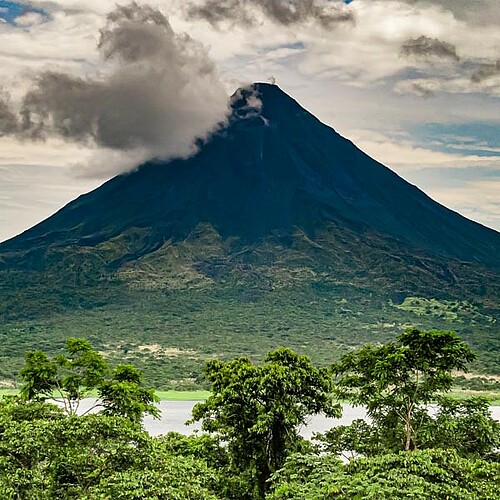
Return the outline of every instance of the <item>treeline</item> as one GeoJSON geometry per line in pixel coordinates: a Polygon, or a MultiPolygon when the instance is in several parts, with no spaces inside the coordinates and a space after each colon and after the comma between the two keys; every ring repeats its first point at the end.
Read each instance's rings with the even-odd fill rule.
{"type": "Polygon", "coordinates": [[[120,365],[114,368],[83,339],[68,339],[66,354],[51,358],[41,351],[29,352],[20,375],[23,385],[20,396],[3,398],[0,404],[0,499],[98,499],[233,500],[410,499],[498,499],[500,482],[500,424],[491,418],[487,401],[481,397],[459,401],[442,396],[452,387],[454,370],[465,370],[476,356],[454,332],[408,329],[392,342],[377,346],[367,345],[348,354],[330,368],[316,368],[309,359],[283,347],[268,354],[263,365],[256,365],[244,357],[229,362],[207,361],[205,375],[211,386],[211,397],[194,407],[191,421],[200,421],[204,433],[188,436],[173,433],[153,438],[141,426],[143,415],[159,416],[154,391],[144,386],[141,373],[132,366],[120,365]],[[311,415],[322,413],[334,417],[341,416],[340,400],[365,407],[369,420],[355,420],[351,425],[335,427],[311,441],[301,438],[300,431],[311,415]],[[80,401],[91,395],[97,399],[94,408],[100,412],[81,414],[80,401]],[[52,398],[60,401],[60,407],[50,402],[52,398]]]}

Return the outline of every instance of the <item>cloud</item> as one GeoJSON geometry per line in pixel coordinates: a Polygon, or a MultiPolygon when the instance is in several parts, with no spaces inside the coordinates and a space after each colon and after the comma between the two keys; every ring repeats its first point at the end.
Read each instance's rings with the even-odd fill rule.
{"type": "MultiPolygon", "coordinates": [[[[261,115],[261,111],[263,105],[260,94],[257,89],[253,84],[248,84],[237,89],[237,90],[231,97],[231,104],[237,111],[239,118],[250,118],[261,115]]],[[[267,123],[266,119],[263,117],[261,118],[267,123]]]]}
{"type": "Polygon", "coordinates": [[[434,96],[436,92],[441,89],[440,81],[432,79],[419,79],[415,80],[404,80],[397,83],[395,87],[396,92],[403,94],[409,94],[418,96],[426,98],[434,96]]]}
{"type": "Polygon", "coordinates": [[[481,83],[484,81],[497,76],[500,76],[500,60],[498,60],[494,63],[486,64],[482,65],[479,69],[474,72],[471,77],[471,81],[474,83],[481,83]]]}
{"type": "Polygon", "coordinates": [[[0,92],[0,137],[12,134],[17,132],[18,128],[18,120],[14,112],[11,107],[9,100],[9,96],[4,92],[0,92]]]}
{"type": "Polygon", "coordinates": [[[428,58],[449,59],[459,61],[460,59],[457,53],[456,47],[452,44],[440,40],[436,38],[433,38],[423,35],[417,38],[407,40],[401,47],[401,54],[405,56],[412,56],[417,58],[430,59],[428,58]]]}
{"type": "MultiPolygon", "coordinates": [[[[39,164],[36,157],[36,164],[0,165],[0,180],[2,188],[0,192],[0,242],[16,235],[22,230],[32,226],[54,213],[58,209],[82,193],[97,187],[100,181],[84,179],[74,179],[63,166],[51,166],[51,164],[39,164]]],[[[40,147],[35,151],[44,154],[40,147]]]]}
{"type": "Polygon", "coordinates": [[[37,25],[42,23],[47,19],[43,14],[39,12],[31,11],[17,17],[14,22],[18,26],[23,27],[27,27],[37,25]]]}
{"type": "Polygon", "coordinates": [[[226,20],[234,23],[253,24],[257,21],[257,15],[260,13],[273,22],[281,25],[288,26],[309,22],[319,23],[322,27],[329,27],[337,23],[352,22],[354,18],[353,12],[343,4],[319,0],[204,0],[200,3],[190,3],[186,11],[188,16],[192,18],[204,19],[213,25],[219,25],[226,20]]]}
{"type": "Polygon", "coordinates": [[[464,20],[470,23],[482,25],[488,24],[497,25],[500,21],[500,11],[498,8],[498,0],[409,0],[404,0],[408,3],[424,8],[430,5],[437,6],[445,10],[451,11],[456,19],[464,20]]]}
{"type": "Polygon", "coordinates": [[[500,229],[500,201],[498,195],[500,191],[500,179],[496,178],[480,179],[469,182],[461,186],[451,187],[438,187],[428,189],[428,193],[440,202],[453,209],[474,220],[479,221],[484,224],[499,231],[500,229]]]}
{"type": "MultiPolygon", "coordinates": [[[[190,155],[195,151],[195,140],[206,137],[228,114],[228,98],[215,66],[211,61],[204,47],[186,34],[176,34],[165,15],[156,9],[134,3],[118,7],[108,15],[106,26],[101,29],[98,47],[102,58],[97,76],[86,78],[49,70],[37,76],[32,87],[24,96],[20,107],[17,133],[26,138],[43,139],[56,135],[69,140],[119,151],[139,153],[144,159],[156,157],[167,158],[190,155]]],[[[3,112],[4,133],[9,129],[12,118],[8,107],[0,107],[3,112]]]]}
{"type": "Polygon", "coordinates": [[[440,168],[456,169],[481,168],[500,172],[500,156],[494,155],[463,154],[433,149],[428,143],[418,144],[409,136],[392,137],[386,134],[369,130],[350,130],[348,135],[361,149],[374,158],[403,175],[425,169],[440,168]]]}
{"type": "Polygon", "coordinates": [[[459,94],[471,94],[479,91],[484,95],[489,95],[493,97],[500,96],[500,71],[489,70],[483,70],[484,74],[476,72],[471,77],[464,74],[459,74],[448,76],[427,77],[401,80],[394,85],[394,89],[397,93],[415,95],[421,97],[429,97],[434,96],[440,93],[459,94]]]}

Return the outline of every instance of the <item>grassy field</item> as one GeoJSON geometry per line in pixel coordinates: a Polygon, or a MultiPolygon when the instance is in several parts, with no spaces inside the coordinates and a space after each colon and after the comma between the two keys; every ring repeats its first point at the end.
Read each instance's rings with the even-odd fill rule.
{"type": "Polygon", "coordinates": [[[203,401],[208,398],[211,392],[202,390],[192,391],[174,391],[157,391],[156,393],[159,398],[163,401],[203,401]]]}
{"type": "Polygon", "coordinates": [[[468,390],[454,389],[449,394],[451,397],[459,399],[464,399],[472,397],[484,397],[490,400],[490,406],[500,406],[500,392],[494,391],[486,391],[468,390]]]}
{"type": "MultiPolygon", "coordinates": [[[[172,390],[168,391],[157,391],[156,394],[162,401],[204,401],[210,395],[209,391],[200,390],[192,391],[177,391],[172,390]]],[[[10,396],[19,394],[19,390],[15,389],[0,389],[0,397],[6,396],[10,396]]],[[[90,397],[95,397],[97,394],[90,394],[90,397]]]]}
{"type": "MultiPolygon", "coordinates": [[[[205,390],[185,391],[180,391],[171,390],[167,391],[156,391],[156,395],[163,401],[204,401],[209,397],[211,393],[205,390]]],[[[491,406],[500,406],[500,392],[494,391],[487,391],[467,390],[453,389],[449,395],[458,399],[464,399],[470,397],[485,397],[489,399],[491,406]]],[[[16,395],[20,392],[16,389],[0,389],[0,397],[16,395]]],[[[95,393],[90,396],[95,398],[95,393]]]]}

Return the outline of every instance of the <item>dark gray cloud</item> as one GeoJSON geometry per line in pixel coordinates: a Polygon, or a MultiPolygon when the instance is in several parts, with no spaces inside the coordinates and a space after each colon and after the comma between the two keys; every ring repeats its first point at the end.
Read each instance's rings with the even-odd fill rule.
{"type": "Polygon", "coordinates": [[[10,100],[8,95],[0,90],[0,137],[6,135],[10,135],[17,132],[19,125],[18,118],[12,108],[10,104],[10,100]]]}
{"type": "MultiPolygon", "coordinates": [[[[45,72],[37,77],[30,91],[26,93],[19,111],[18,135],[41,140],[52,135],[61,136],[73,141],[94,143],[100,146],[117,150],[143,149],[148,157],[169,157],[190,155],[194,150],[195,139],[204,137],[226,118],[228,111],[228,98],[215,67],[204,48],[186,34],[175,34],[166,16],[156,9],[134,3],[118,7],[108,15],[106,26],[100,32],[99,49],[103,59],[102,78],[81,78],[58,72],[45,72]]],[[[5,129],[12,118],[0,104],[0,121],[5,129]]]]}
{"type": "Polygon", "coordinates": [[[434,58],[445,59],[450,59],[455,61],[459,61],[459,57],[455,46],[454,45],[436,38],[431,38],[423,35],[417,38],[408,40],[401,46],[401,54],[405,56],[426,59],[434,58]]]}
{"type": "Polygon", "coordinates": [[[472,83],[480,83],[491,78],[496,76],[500,76],[500,60],[498,60],[494,63],[488,64],[483,65],[472,74],[471,79],[472,83]]]}
{"type": "Polygon", "coordinates": [[[433,89],[432,91],[429,87],[417,82],[412,82],[411,81],[410,86],[407,90],[408,92],[418,96],[421,97],[427,98],[432,97],[435,95],[433,89]]]}
{"type": "Polygon", "coordinates": [[[329,27],[335,24],[346,22],[352,22],[354,18],[353,12],[347,6],[340,2],[324,0],[202,0],[204,1],[189,4],[186,10],[189,17],[204,19],[213,25],[218,25],[222,22],[227,21],[234,23],[252,24],[256,22],[256,16],[259,11],[266,17],[276,23],[287,26],[308,22],[316,22],[325,27],[329,27]]]}
{"type": "Polygon", "coordinates": [[[434,6],[438,6],[451,12],[455,18],[462,20],[475,25],[498,25],[500,22],[500,10],[498,4],[498,0],[403,0],[407,3],[423,7],[434,6]]]}

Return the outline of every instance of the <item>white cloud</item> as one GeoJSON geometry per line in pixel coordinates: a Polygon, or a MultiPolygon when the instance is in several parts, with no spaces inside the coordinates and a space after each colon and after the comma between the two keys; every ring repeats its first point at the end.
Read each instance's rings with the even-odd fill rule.
{"type": "Polygon", "coordinates": [[[496,155],[489,156],[454,153],[438,151],[415,144],[409,137],[399,137],[393,139],[386,135],[369,130],[353,130],[348,133],[349,138],[365,152],[382,163],[403,175],[408,172],[435,167],[454,169],[458,169],[475,167],[488,168],[500,171],[500,156],[496,155]]]}
{"type": "Polygon", "coordinates": [[[87,179],[75,179],[66,169],[56,166],[38,164],[32,165],[12,165],[1,162],[0,171],[0,241],[10,238],[44,219],[82,193],[98,186],[100,182],[95,180],[91,181],[87,179]]]}
{"type": "Polygon", "coordinates": [[[461,187],[439,188],[429,188],[428,193],[437,200],[443,204],[457,211],[463,215],[473,220],[480,222],[489,227],[500,230],[500,179],[481,179],[468,183],[461,187]]]}
{"type": "Polygon", "coordinates": [[[36,12],[29,12],[17,17],[15,20],[15,25],[23,27],[29,27],[38,25],[44,22],[45,17],[41,14],[36,12]]]}

